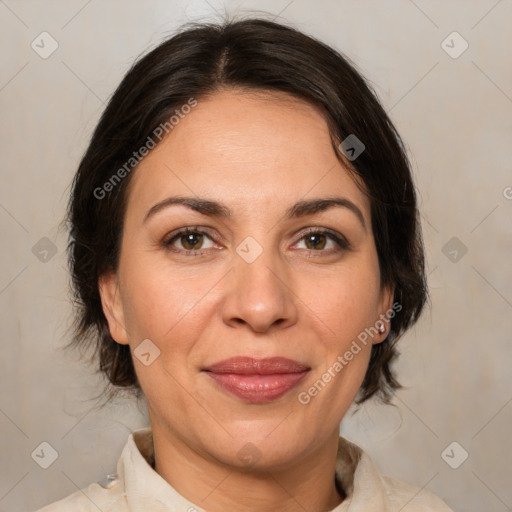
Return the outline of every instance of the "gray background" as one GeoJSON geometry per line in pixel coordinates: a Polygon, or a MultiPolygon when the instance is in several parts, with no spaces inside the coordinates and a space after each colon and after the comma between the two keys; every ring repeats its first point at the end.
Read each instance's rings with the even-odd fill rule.
{"type": "Polygon", "coordinates": [[[104,105],[135,57],[158,43],[184,21],[219,18],[219,13],[269,12],[330,43],[351,57],[373,84],[411,152],[420,198],[432,304],[416,327],[402,340],[398,369],[404,388],[395,397],[396,408],[369,403],[343,421],[342,433],[368,451],[382,472],[435,492],[457,511],[471,512],[512,510],[511,428],[512,278],[510,255],[512,247],[512,179],[510,153],[512,134],[512,4],[511,0],[438,1],[313,1],[299,0],[260,1],[196,0],[192,1],[0,0],[0,35],[2,54],[0,77],[1,128],[0,251],[0,306],[2,339],[0,417],[0,511],[31,511],[65,496],[113,471],[129,431],[147,425],[147,419],[131,400],[120,400],[102,410],[94,409],[94,397],[101,389],[101,380],[72,354],[65,354],[58,348],[69,339],[70,311],[65,256],[66,238],[59,226],[67,200],[71,179],[104,105]],[[48,442],[58,453],[58,459],[45,471],[30,456],[41,442],[48,442]],[[40,52],[49,51],[51,42],[42,32],[47,31],[59,46],[46,60],[31,47],[32,40],[40,52]],[[457,31],[470,47],[455,59],[465,43],[451,32],[457,31]]]}

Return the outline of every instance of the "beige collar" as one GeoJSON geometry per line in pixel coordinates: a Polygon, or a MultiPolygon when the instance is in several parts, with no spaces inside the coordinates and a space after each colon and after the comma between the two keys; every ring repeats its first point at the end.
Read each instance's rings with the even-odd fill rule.
{"type": "MultiPolygon", "coordinates": [[[[131,512],[145,512],[149,510],[156,512],[181,512],[189,511],[205,512],[197,505],[190,502],[182,496],[152,468],[154,461],[154,453],[152,433],[151,427],[134,431],[129,437],[118,463],[118,479],[125,482],[125,493],[131,512]],[[151,496],[148,501],[148,489],[151,489],[151,496]]],[[[345,512],[350,505],[350,511],[362,510],[371,505],[376,510],[384,510],[384,495],[380,490],[382,486],[378,472],[369,458],[358,446],[340,437],[338,445],[338,456],[336,466],[336,478],[347,496],[344,502],[330,512],[345,512]],[[354,478],[362,469],[364,473],[364,478],[354,478]]]]}

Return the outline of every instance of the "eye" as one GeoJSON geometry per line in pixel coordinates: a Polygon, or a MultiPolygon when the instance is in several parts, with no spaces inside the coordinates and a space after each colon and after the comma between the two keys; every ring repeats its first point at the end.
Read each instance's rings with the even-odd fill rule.
{"type": "Polygon", "coordinates": [[[305,249],[314,252],[324,252],[326,253],[337,252],[350,249],[350,245],[346,238],[341,235],[326,229],[310,228],[303,234],[299,242],[305,241],[305,249]]]}
{"type": "MultiPolygon", "coordinates": [[[[173,233],[166,239],[163,242],[164,247],[168,250],[188,256],[201,256],[204,252],[215,247],[215,240],[208,232],[198,227],[187,227],[173,233]]],[[[297,244],[304,243],[306,247],[297,247],[313,253],[320,253],[319,255],[335,253],[350,249],[350,245],[346,238],[342,235],[324,228],[310,228],[303,233],[297,244]]]]}
{"type": "Polygon", "coordinates": [[[165,247],[176,252],[184,252],[188,254],[192,253],[201,254],[203,249],[210,249],[214,247],[213,240],[211,236],[207,232],[195,227],[187,227],[171,235],[172,236],[163,242],[165,247]],[[210,240],[211,243],[204,246],[206,239],[210,240]],[[176,247],[175,243],[178,244],[176,247]]]}

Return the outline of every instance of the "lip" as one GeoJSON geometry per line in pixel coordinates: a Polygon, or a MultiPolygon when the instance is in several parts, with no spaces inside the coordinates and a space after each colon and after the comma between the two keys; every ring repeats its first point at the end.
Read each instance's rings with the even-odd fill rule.
{"type": "Polygon", "coordinates": [[[272,401],[282,396],[296,386],[305,376],[309,372],[310,368],[296,361],[281,357],[265,358],[261,359],[249,357],[235,357],[218,362],[202,370],[220,386],[220,388],[248,402],[259,403],[272,401]]]}

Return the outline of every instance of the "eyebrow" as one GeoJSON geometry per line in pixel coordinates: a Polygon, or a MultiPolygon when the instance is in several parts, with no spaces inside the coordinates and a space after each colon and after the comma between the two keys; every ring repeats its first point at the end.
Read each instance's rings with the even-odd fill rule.
{"type": "MultiPolygon", "coordinates": [[[[143,222],[145,222],[157,213],[165,209],[174,205],[183,205],[199,213],[207,216],[228,219],[232,217],[232,212],[227,206],[219,202],[195,197],[179,197],[169,197],[155,204],[149,209],[144,218],[143,222]]],[[[362,212],[358,206],[347,198],[337,197],[319,199],[301,200],[296,203],[285,212],[284,219],[300,218],[327,210],[334,207],[340,207],[345,208],[354,213],[362,225],[366,230],[366,224],[362,212]]]]}

